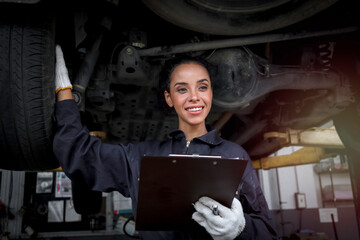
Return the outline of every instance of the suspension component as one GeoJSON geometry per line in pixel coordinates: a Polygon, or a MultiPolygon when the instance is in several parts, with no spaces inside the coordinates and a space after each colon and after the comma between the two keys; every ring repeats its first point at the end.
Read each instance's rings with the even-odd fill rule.
{"type": "Polygon", "coordinates": [[[326,71],[330,70],[331,66],[331,62],[333,54],[335,43],[336,42],[326,42],[318,45],[318,49],[319,53],[318,57],[318,61],[322,68],[322,70],[326,71]]]}

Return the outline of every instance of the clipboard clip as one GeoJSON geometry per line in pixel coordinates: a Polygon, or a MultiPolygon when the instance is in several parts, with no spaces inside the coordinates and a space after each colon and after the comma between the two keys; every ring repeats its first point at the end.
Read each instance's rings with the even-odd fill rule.
{"type": "Polygon", "coordinates": [[[167,156],[172,157],[187,157],[202,158],[222,158],[221,156],[215,155],[206,155],[194,154],[190,155],[182,154],[170,154],[167,156]]]}

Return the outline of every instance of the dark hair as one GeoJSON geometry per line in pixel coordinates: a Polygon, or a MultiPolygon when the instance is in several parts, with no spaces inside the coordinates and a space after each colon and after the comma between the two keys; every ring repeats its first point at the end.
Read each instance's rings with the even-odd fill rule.
{"type": "Polygon", "coordinates": [[[195,63],[203,66],[208,72],[210,76],[210,64],[202,58],[185,56],[186,57],[175,57],[170,59],[165,62],[159,74],[159,91],[158,98],[160,104],[165,111],[165,112],[169,112],[169,108],[164,98],[164,92],[165,90],[170,93],[170,86],[171,76],[176,67],[177,67],[183,64],[190,63],[195,63]]]}
{"type": "Polygon", "coordinates": [[[169,92],[170,92],[169,86],[170,87],[171,74],[173,73],[174,69],[180,65],[188,63],[195,63],[200,65],[204,67],[208,72],[210,74],[209,68],[209,64],[203,59],[202,58],[182,57],[175,57],[177,58],[173,58],[166,61],[161,70],[159,76],[159,87],[160,91],[164,92],[165,90],[169,92]]]}

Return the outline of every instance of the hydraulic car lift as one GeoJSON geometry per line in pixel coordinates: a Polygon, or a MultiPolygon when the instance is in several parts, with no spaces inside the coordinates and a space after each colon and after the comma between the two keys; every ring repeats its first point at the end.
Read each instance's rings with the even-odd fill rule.
{"type": "Polygon", "coordinates": [[[343,149],[345,148],[334,127],[329,128],[314,128],[307,130],[297,130],[289,129],[285,132],[269,132],[264,134],[264,139],[276,138],[281,147],[294,146],[303,146],[305,147],[290,155],[269,157],[262,158],[258,160],[253,160],[253,164],[255,168],[268,169],[278,167],[291,166],[319,162],[321,159],[338,154],[336,153],[327,153],[325,149],[343,149]]]}
{"type": "Polygon", "coordinates": [[[269,132],[264,134],[264,139],[275,138],[279,142],[282,147],[291,146],[304,146],[303,148],[290,155],[267,157],[256,160],[253,160],[254,167],[258,169],[268,169],[272,168],[290,166],[313,163],[319,162],[322,159],[336,155],[340,151],[345,152],[348,157],[350,175],[353,193],[356,216],[359,234],[360,236],[360,154],[353,150],[345,147],[337,133],[335,127],[331,127],[329,128],[314,128],[307,130],[296,130],[290,129],[284,132],[269,132]]]}

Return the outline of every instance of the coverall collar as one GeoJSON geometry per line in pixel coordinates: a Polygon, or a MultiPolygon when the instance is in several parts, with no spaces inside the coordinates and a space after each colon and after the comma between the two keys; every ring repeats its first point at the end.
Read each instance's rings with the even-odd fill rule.
{"type": "MultiPolygon", "coordinates": [[[[207,127],[208,133],[196,138],[193,139],[195,140],[199,140],[210,145],[211,145],[215,146],[220,144],[224,141],[221,137],[217,135],[217,129],[209,125],[205,126],[207,127]]],[[[180,140],[181,139],[185,138],[185,135],[183,131],[178,129],[174,129],[176,130],[171,131],[169,135],[174,139],[180,140]]]]}

